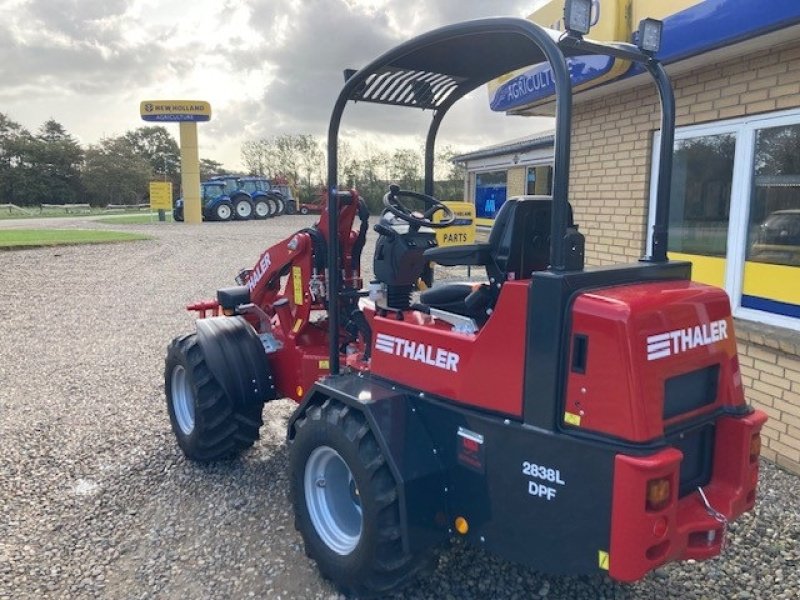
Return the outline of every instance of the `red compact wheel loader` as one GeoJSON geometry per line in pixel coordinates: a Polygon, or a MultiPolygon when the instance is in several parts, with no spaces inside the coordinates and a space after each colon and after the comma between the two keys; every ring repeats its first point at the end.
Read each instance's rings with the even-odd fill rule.
{"type": "Polygon", "coordinates": [[[319,222],[264,251],[253,268],[239,273],[237,286],[218,290],[216,299],[187,307],[198,314],[195,333],[176,338],[167,351],[165,385],[169,414],[179,445],[188,458],[203,462],[235,456],[258,439],[263,403],[286,396],[299,402],[288,426],[291,496],[298,529],[319,570],[347,594],[380,595],[400,588],[432,565],[437,551],[454,536],[545,572],[572,574],[606,573],[615,581],[634,582],[666,562],[716,557],[724,544],[727,523],[754,507],[759,467],[760,430],[767,417],[745,404],[729,300],[723,290],[691,281],[691,264],[667,259],[667,233],[675,106],[669,78],[651,51],[630,44],[593,42],[575,31],[555,32],[519,18],[474,20],[437,29],[397,46],[358,71],[349,71],[332,113],[328,142],[328,198],[319,222]],[[635,264],[584,268],[584,239],[574,222],[568,197],[572,92],[566,57],[596,54],[628,60],[652,76],[663,104],[655,227],[645,257],[635,264]],[[558,92],[553,195],[509,198],[500,208],[487,243],[437,248],[433,229],[453,222],[453,213],[432,196],[434,143],[442,118],[458,99],[502,74],[547,60],[558,92]],[[363,286],[360,260],[368,232],[367,208],[355,190],[338,189],[337,141],[341,117],[348,102],[366,102],[433,111],[426,142],[424,195],[390,188],[377,225],[372,281],[363,286]],[[444,283],[418,294],[413,287],[429,262],[485,268],[484,284],[444,283]]]}

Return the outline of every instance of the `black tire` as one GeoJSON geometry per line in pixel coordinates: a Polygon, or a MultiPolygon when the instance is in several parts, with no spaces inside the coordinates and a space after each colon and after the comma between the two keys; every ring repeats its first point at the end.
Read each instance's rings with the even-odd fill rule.
{"type": "Polygon", "coordinates": [[[234,400],[228,396],[212,373],[196,334],[192,333],[175,338],[169,346],[165,363],[165,390],[170,421],[179,446],[188,459],[204,462],[233,458],[252,445],[259,438],[259,429],[262,424],[262,404],[252,403],[239,407],[234,400]],[[186,411],[181,409],[183,402],[177,399],[182,391],[191,397],[183,401],[191,405],[191,427],[188,427],[186,411]]]}
{"type": "Polygon", "coordinates": [[[184,220],[183,208],[181,207],[176,207],[173,211],[173,220],[177,222],[183,222],[184,220]]]}
{"type": "Polygon", "coordinates": [[[257,220],[261,220],[269,218],[272,209],[267,199],[263,198],[258,198],[254,204],[254,218],[257,220]]]}
{"type": "Polygon", "coordinates": [[[273,200],[277,207],[276,211],[275,216],[282,216],[285,212],[286,205],[285,201],[283,197],[279,195],[274,195],[273,200]]]}
{"type": "Polygon", "coordinates": [[[252,219],[254,215],[254,208],[252,203],[247,197],[240,197],[233,200],[233,215],[234,219],[246,221],[252,219]]]}
{"type": "Polygon", "coordinates": [[[213,208],[215,220],[220,221],[230,221],[233,217],[233,210],[232,206],[230,202],[222,202],[213,208]]]}
{"type": "Polygon", "coordinates": [[[278,211],[278,203],[273,199],[275,198],[271,196],[267,198],[270,208],[269,218],[273,218],[277,215],[278,211]]]}
{"type": "Polygon", "coordinates": [[[287,200],[286,204],[285,213],[285,214],[289,215],[293,215],[296,214],[297,210],[296,204],[295,200],[287,200]]]}
{"type": "MultiPolygon", "coordinates": [[[[413,555],[404,552],[401,534],[400,506],[397,486],[379,446],[362,413],[328,398],[322,405],[311,405],[295,422],[289,452],[291,498],[295,514],[295,526],[303,537],[306,553],[317,563],[322,575],[331,580],[343,593],[360,597],[384,596],[411,583],[424,571],[435,566],[432,551],[413,555]],[[332,490],[349,489],[352,506],[358,506],[361,517],[361,527],[354,547],[345,553],[337,551],[323,539],[328,533],[319,533],[311,514],[342,514],[341,502],[329,505],[335,508],[329,513],[314,510],[314,499],[332,490]],[[322,492],[306,484],[307,479],[319,476],[312,472],[306,477],[307,466],[317,464],[315,457],[321,453],[332,456],[331,449],[350,471],[344,475],[342,469],[330,471],[342,476],[323,479],[322,492]]],[[[327,522],[340,523],[336,518],[330,517],[327,522]]]]}
{"type": "Polygon", "coordinates": [[[299,209],[300,214],[305,215],[309,214],[310,211],[309,210],[306,206],[301,206],[300,211],[299,209]]]}

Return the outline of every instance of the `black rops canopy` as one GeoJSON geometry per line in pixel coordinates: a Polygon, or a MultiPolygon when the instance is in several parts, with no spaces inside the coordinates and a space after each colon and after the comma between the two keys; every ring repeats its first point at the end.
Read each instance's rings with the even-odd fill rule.
{"type": "MultiPolygon", "coordinates": [[[[545,28],[520,18],[491,18],[464,22],[436,29],[401,44],[349,76],[336,101],[329,126],[328,146],[329,232],[338,231],[338,198],[334,192],[338,184],[338,132],[342,114],[349,100],[434,110],[426,141],[425,162],[425,193],[431,195],[433,190],[433,161],[435,140],[442,118],[455,102],[478,87],[509,72],[538,63],[549,62],[556,91],[556,120],[551,248],[552,270],[563,270],[565,266],[563,241],[567,225],[572,89],[565,57],[594,54],[610,56],[642,64],[656,80],[662,103],[662,123],[661,152],[653,243],[648,260],[666,261],[666,218],[668,214],[669,183],[674,129],[674,100],[670,83],[660,63],[631,44],[596,42],[545,28]]],[[[338,236],[333,234],[328,241],[329,309],[331,373],[338,374],[338,300],[340,288],[338,236]]]]}

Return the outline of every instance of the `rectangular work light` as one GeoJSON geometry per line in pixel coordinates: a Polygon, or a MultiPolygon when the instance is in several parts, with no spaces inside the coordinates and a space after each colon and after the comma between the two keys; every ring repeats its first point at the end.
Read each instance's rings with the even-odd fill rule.
{"type": "Polygon", "coordinates": [[[660,48],[663,25],[662,21],[650,18],[645,18],[640,22],[638,30],[638,47],[643,51],[652,54],[657,53],[660,48]]]}
{"type": "Polygon", "coordinates": [[[589,32],[591,24],[591,16],[592,0],[567,0],[565,4],[564,13],[564,21],[566,30],[572,34],[586,35],[589,32]]]}

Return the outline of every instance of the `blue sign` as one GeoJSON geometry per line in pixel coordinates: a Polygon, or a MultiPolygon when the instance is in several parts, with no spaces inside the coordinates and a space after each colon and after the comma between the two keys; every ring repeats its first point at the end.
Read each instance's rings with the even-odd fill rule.
{"type": "MultiPolygon", "coordinates": [[[[667,64],[800,23],[800,0],[770,0],[766,3],[754,0],[705,0],[699,3],[665,18],[661,49],[657,56],[663,62],[667,64]]],[[[535,103],[554,95],[555,91],[549,65],[544,63],[535,66],[518,76],[500,85],[489,103],[493,111],[506,111],[535,103]]],[[[606,74],[613,67],[613,58],[592,56],[567,59],[573,86],[585,84],[606,74]]],[[[620,79],[631,77],[644,72],[643,68],[635,66],[623,73],[620,79]]]]}
{"type": "MultiPolygon", "coordinates": [[[[551,96],[555,93],[555,86],[549,62],[537,65],[520,75],[502,84],[496,91],[490,103],[491,109],[495,111],[506,111],[526,105],[551,96]]],[[[607,73],[612,67],[614,63],[614,58],[603,56],[584,56],[566,59],[572,81],[574,86],[588,82],[607,73]]]]}

